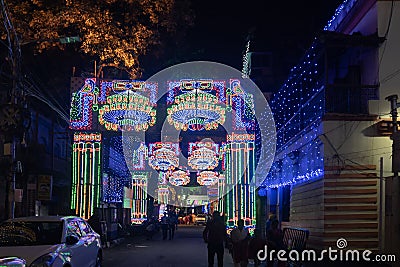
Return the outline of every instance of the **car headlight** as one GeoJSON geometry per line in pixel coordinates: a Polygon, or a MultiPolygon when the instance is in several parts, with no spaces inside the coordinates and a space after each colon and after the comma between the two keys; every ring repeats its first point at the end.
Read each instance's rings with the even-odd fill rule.
{"type": "Polygon", "coordinates": [[[55,253],[48,253],[36,259],[30,266],[31,267],[51,267],[55,260],[57,256],[57,254],[55,253]]]}

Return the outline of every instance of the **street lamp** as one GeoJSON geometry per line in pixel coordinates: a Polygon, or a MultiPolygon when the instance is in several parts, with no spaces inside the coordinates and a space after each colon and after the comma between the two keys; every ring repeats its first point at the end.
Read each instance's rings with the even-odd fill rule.
{"type": "Polygon", "coordinates": [[[400,103],[397,102],[399,96],[395,95],[391,95],[385,98],[391,103],[390,113],[392,117],[393,129],[391,137],[393,141],[392,148],[392,170],[393,174],[392,187],[392,216],[393,216],[391,220],[392,224],[391,229],[391,235],[392,233],[394,238],[391,241],[390,246],[393,251],[397,251],[400,244],[398,239],[400,232],[400,216],[398,212],[400,207],[400,183],[398,174],[400,171],[400,133],[397,128],[398,128],[398,120],[397,122],[398,113],[397,109],[400,108],[400,103]]]}
{"type": "Polygon", "coordinates": [[[390,113],[392,117],[393,129],[393,130],[391,137],[392,141],[393,139],[392,152],[392,173],[393,171],[395,177],[398,177],[398,173],[400,172],[400,133],[397,128],[398,128],[398,120],[397,122],[398,113],[397,108],[400,108],[400,102],[397,102],[399,96],[395,95],[391,95],[385,98],[386,100],[390,101],[391,105],[390,113]]]}

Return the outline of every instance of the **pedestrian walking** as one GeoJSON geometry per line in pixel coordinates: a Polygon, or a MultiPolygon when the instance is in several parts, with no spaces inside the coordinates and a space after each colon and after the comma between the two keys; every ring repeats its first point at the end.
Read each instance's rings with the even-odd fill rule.
{"type": "Polygon", "coordinates": [[[174,234],[176,229],[177,221],[177,217],[175,213],[173,212],[172,211],[169,215],[168,220],[169,227],[168,230],[169,236],[169,240],[172,240],[174,238],[174,234]]]}
{"type": "MultiPolygon", "coordinates": [[[[267,235],[267,240],[268,250],[273,250],[277,251],[286,249],[284,244],[283,241],[283,233],[279,226],[279,221],[275,219],[271,223],[270,229],[268,230],[267,235]]],[[[273,264],[273,259],[271,259],[268,255],[267,260],[267,265],[269,266],[273,264]]],[[[278,266],[285,266],[286,262],[282,261],[278,261],[278,266]]]]}
{"type": "Polygon", "coordinates": [[[254,263],[254,267],[256,267],[260,266],[261,263],[257,256],[257,254],[259,251],[264,249],[267,244],[267,243],[266,239],[261,236],[261,229],[257,228],[255,230],[254,236],[251,238],[250,239],[248,247],[248,255],[249,259],[253,259],[254,263]]]}
{"type": "Polygon", "coordinates": [[[234,229],[231,232],[231,237],[233,248],[233,254],[232,254],[234,262],[234,266],[237,267],[247,267],[248,263],[248,244],[250,236],[248,231],[244,226],[244,221],[245,220],[242,219],[238,220],[238,226],[234,229]]]}
{"type": "Polygon", "coordinates": [[[272,221],[276,220],[277,219],[276,214],[270,213],[268,217],[268,219],[266,223],[266,232],[268,232],[270,228],[272,221]]]}
{"type": "Polygon", "coordinates": [[[161,226],[163,238],[164,241],[165,239],[166,241],[168,232],[169,224],[167,214],[165,211],[161,219],[161,226]]]}
{"type": "Polygon", "coordinates": [[[147,238],[147,240],[152,240],[153,237],[157,230],[156,227],[156,223],[154,219],[152,217],[149,221],[149,222],[145,229],[147,238]]]}
{"type": "Polygon", "coordinates": [[[208,251],[208,267],[214,267],[214,258],[216,253],[217,255],[218,267],[223,267],[224,247],[224,242],[226,242],[226,227],[218,211],[213,211],[213,215],[211,220],[207,222],[206,226],[203,232],[203,237],[204,241],[209,245],[207,245],[208,251]]]}

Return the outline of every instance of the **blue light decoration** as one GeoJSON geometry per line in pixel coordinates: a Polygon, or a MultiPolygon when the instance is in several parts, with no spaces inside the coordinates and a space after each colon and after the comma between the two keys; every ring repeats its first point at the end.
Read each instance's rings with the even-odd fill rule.
{"type": "Polygon", "coordinates": [[[208,130],[217,129],[219,125],[223,125],[225,121],[225,107],[223,106],[225,98],[225,85],[223,81],[215,81],[206,79],[202,80],[187,80],[183,79],[178,82],[174,81],[168,83],[169,86],[167,96],[167,105],[170,105],[167,109],[167,119],[168,123],[174,126],[178,130],[188,131],[188,129],[194,131],[199,131],[204,129],[208,130]]]}
{"type": "Polygon", "coordinates": [[[249,78],[251,70],[250,65],[250,59],[251,55],[250,50],[250,44],[251,40],[249,39],[246,44],[246,49],[243,55],[242,62],[242,78],[249,78]]]}
{"type": "Polygon", "coordinates": [[[244,92],[244,91],[241,87],[239,79],[230,79],[230,86],[227,92],[227,111],[234,111],[233,122],[233,126],[234,130],[246,130],[255,131],[255,113],[253,95],[244,92]]]}
{"type": "Polygon", "coordinates": [[[339,25],[347,15],[358,0],[345,0],[335,11],[333,17],[329,20],[327,24],[324,28],[325,31],[335,31],[339,25]]]}
{"type": "MultiPolygon", "coordinates": [[[[103,138],[104,153],[102,167],[103,165],[103,201],[107,203],[122,203],[124,200],[124,187],[131,188],[132,179],[130,171],[127,165],[127,162],[133,162],[130,160],[126,160],[126,156],[124,153],[124,147],[129,144],[122,143],[122,137],[119,135],[108,135],[103,138]]],[[[125,147],[131,151],[135,149],[125,147]]],[[[135,146],[135,144],[133,143],[130,145],[135,146]]]]}
{"type": "Polygon", "coordinates": [[[265,194],[265,189],[278,187],[300,183],[306,181],[323,177],[324,162],[323,155],[323,144],[318,138],[322,133],[322,118],[325,112],[325,91],[324,80],[321,76],[323,72],[323,57],[321,57],[321,44],[315,40],[304,56],[299,64],[291,69],[289,76],[277,93],[272,98],[270,105],[276,123],[277,145],[275,159],[267,176],[262,184],[263,190],[259,190],[259,194],[265,194]]]}
{"type": "Polygon", "coordinates": [[[70,128],[76,130],[89,130],[92,128],[92,124],[93,118],[92,111],[96,85],[96,81],[95,77],[90,79],[86,79],[84,84],[81,89],[76,92],[72,93],[70,113],[70,128]]]}

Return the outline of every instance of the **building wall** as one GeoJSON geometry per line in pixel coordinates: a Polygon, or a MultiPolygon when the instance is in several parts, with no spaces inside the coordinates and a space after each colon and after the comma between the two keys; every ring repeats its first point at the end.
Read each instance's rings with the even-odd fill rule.
{"type": "Polygon", "coordinates": [[[326,121],[323,123],[324,135],[319,138],[324,142],[324,156],[325,166],[340,166],[344,167],[344,165],[373,165],[379,167],[380,157],[384,157],[384,175],[389,176],[391,173],[391,140],[387,137],[382,137],[368,136],[369,131],[378,121],[352,121],[340,120],[338,121],[326,121]]]}
{"type": "Polygon", "coordinates": [[[391,10],[391,5],[392,1],[377,1],[378,19],[378,32],[379,36],[384,36],[388,28],[389,28],[386,38],[386,42],[382,44],[379,50],[379,57],[380,61],[379,68],[379,80],[380,82],[379,101],[373,101],[370,104],[370,113],[375,114],[382,114],[382,117],[389,117],[388,113],[390,108],[389,102],[385,98],[390,95],[395,94],[400,95],[400,51],[399,47],[400,43],[400,35],[398,34],[400,30],[400,3],[396,0],[393,9],[392,16],[390,16],[391,10]]]}
{"type": "Polygon", "coordinates": [[[321,249],[323,248],[323,244],[322,240],[324,232],[324,180],[322,179],[315,180],[292,186],[292,192],[290,202],[290,221],[284,224],[284,225],[293,227],[309,229],[310,233],[308,242],[308,246],[314,248],[321,249]]]}
{"type": "MultiPolygon", "coordinates": [[[[379,77],[380,84],[379,101],[373,101],[370,105],[370,112],[380,114],[383,119],[390,120],[389,114],[390,110],[390,104],[385,98],[396,93],[400,97],[400,43],[400,35],[398,34],[400,30],[400,6],[398,1],[377,1],[378,19],[378,31],[380,36],[386,36],[386,42],[380,47],[379,56],[380,60],[379,77]]],[[[386,233],[383,241],[385,250],[399,253],[398,258],[400,255],[399,251],[400,241],[400,183],[398,178],[386,178],[385,201],[385,225],[386,233]]],[[[389,144],[393,143],[388,140],[389,144]]]]}
{"type": "MultiPolygon", "coordinates": [[[[383,157],[383,162],[388,162],[391,155],[387,138],[379,138],[367,136],[363,133],[376,122],[374,121],[346,121],[328,121],[324,122],[325,164],[324,189],[324,233],[323,240],[325,246],[334,246],[337,238],[345,238],[348,242],[348,248],[359,249],[369,249],[373,251],[379,251],[379,239],[383,226],[383,222],[379,220],[380,214],[383,209],[381,205],[380,172],[380,158],[383,157]]],[[[383,173],[387,173],[389,170],[385,163],[383,173]]]]}
{"type": "MultiPolygon", "coordinates": [[[[382,136],[379,131],[379,124],[382,119],[390,120],[390,102],[384,99],[390,95],[400,93],[400,35],[395,33],[400,32],[400,8],[399,1],[382,1],[366,0],[364,1],[348,1],[356,3],[342,23],[330,30],[348,34],[377,35],[387,39],[377,47],[373,46],[361,49],[350,49],[342,55],[342,60],[337,60],[327,69],[337,71],[326,80],[328,84],[324,90],[328,91],[330,83],[334,83],[336,78],[342,79],[346,72],[341,73],[336,67],[355,65],[360,67],[362,85],[379,85],[379,90],[370,92],[377,93],[369,98],[368,107],[369,114],[327,114],[323,117],[317,139],[323,143],[321,146],[323,158],[323,177],[315,178],[302,183],[295,183],[291,186],[290,217],[288,222],[283,222],[282,227],[291,226],[310,229],[309,246],[315,248],[336,247],[337,238],[347,238],[348,248],[369,249],[373,251],[398,252],[399,232],[400,225],[398,217],[400,206],[398,179],[392,179],[392,142],[388,135],[382,136]],[[379,166],[383,158],[383,167],[379,166]]],[[[300,140],[309,139],[304,142],[295,141],[301,146],[283,144],[284,150],[279,150],[276,159],[288,163],[291,153],[315,139],[309,138],[308,133],[302,132],[292,139],[300,140]]],[[[301,150],[298,158],[300,166],[305,166],[310,159],[302,156],[301,150]]],[[[278,180],[285,176],[276,171],[275,176],[278,180]]],[[[287,121],[281,121],[279,125],[284,125],[287,121]]]]}

